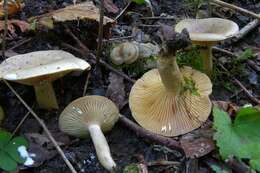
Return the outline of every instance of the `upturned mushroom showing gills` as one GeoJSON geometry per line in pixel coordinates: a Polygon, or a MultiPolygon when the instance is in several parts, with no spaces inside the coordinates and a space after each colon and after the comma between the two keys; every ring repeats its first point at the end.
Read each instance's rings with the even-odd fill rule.
{"type": "Polygon", "coordinates": [[[130,92],[129,103],[132,114],[135,120],[144,128],[158,134],[166,136],[176,136],[187,133],[197,128],[202,125],[202,123],[206,121],[211,111],[211,103],[209,96],[212,91],[212,85],[210,79],[204,74],[189,67],[184,67],[180,70],[177,64],[175,55],[176,51],[187,46],[190,41],[187,31],[180,34],[173,32],[164,36],[165,41],[164,45],[164,49],[158,59],[158,68],[151,70],[146,73],[135,83],[130,92]]]}
{"type": "Polygon", "coordinates": [[[67,52],[59,50],[50,50],[46,51],[38,51],[14,56],[7,59],[0,64],[0,79],[7,80],[33,86],[35,90],[36,98],[40,108],[49,109],[57,109],[58,105],[56,97],[53,89],[52,82],[57,79],[62,77],[70,72],[75,71],[82,71],[90,68],[90,65],[85,61],[81,59],[77,58],[71,54],[67,52]]]}
{"type": "Polygon", "coordinates": [[[181,21],[175,26],[175,30],[176,32],[180,32],[185,28],[187,29],[190,35],[190,37],[194,45],[196,45],[200,46],[200,54],[203,59],[204,68],[204,72],[209,76],[212,76],[213,67],[212,52],[212,46],[216,45],[217,43],[235,35],[239,30],[239,28],[237,24],[232,21],[226,19],[216,18],[208,18],[204,19],[185,19],[181,21]]]}
{"type": "Polygon", "coordinates": [[[96,96],[87,96],[77,99],[68,105],[65,109],[61,114],[59,120],[59,126],[62,131],[76,137],[86,137],[90,135],[94,144],[98,158],[101,164],[109,171],[113,171],[116,165],[113,159],[112,159],[109,147],[105,137],[102,132],[106,132],[112,129],[115,124],[119,118],[119,111],[115,104],[110,100],[102,96],[96,96]]]}

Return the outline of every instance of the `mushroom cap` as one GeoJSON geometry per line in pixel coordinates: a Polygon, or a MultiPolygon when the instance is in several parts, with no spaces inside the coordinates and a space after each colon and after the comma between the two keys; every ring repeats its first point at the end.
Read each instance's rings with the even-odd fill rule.
{"type": "Polygon", "coordinates": [[[175,26],[175,30],[176,32],[180,32],[185,28],[187,29],[190,35],[191,40],[195,42],[218,42],[226,39],[233,36],[235,34],[239,31],[239,29],[238,25],[234,22],[226,19],[216,18],[207,18],[203,19],[185,19],[181,21],[175,26]]]}
{"type": "Polygon", "coordinates": [[[138,59],[139,55],[139,49],[137,45],[137,44],[129,42],[124,42],[126,43],[123,43],[113,49],[110,55],[111,60],[114,64],[119,65],[124,64],[122,63],[130,64],[134,62],[138,59]]]}
{"type": "Polygon", "coordinates": [[[130,93],[129,102],[130,107],[133,116],[136,121],[143,127],[155,133],[160,134],[166,136],[177,136],[191,131],[199,127],[202,123],[206,121],[211,111],[211,102],[208,96],[212,91],[212,85],[210,79],[204,74],[189,67],[183,67],[180,72],[186,77],[192,78],[195,83],[195,85],[198,90],[199,96],[192,94],[188,91],[182,93],[178,95],[176,95],[167,91],[166,90],[163,84],[158,70],[156,69],[151,70],[144,74],[134,85],[130,93]]]}
{"type": "Polygon", "coordinates": [[[59,120],[59,126],[62,131],[76,137],[85,137],[89,135],[88,126],[92,124],[96,124],[100,126],[101,130],[104,132],[111,130],[119,118],[119,110],[113,102],[107,98],[102,96],[98,96],[92,95],[94,96],[87,96],[79,98],[75,100],[67,106],[61,114],[59,120]]]}
{"type": "Polygon", "coordinates": [[[67,52],[60,50],[50,50],[46,51],[38,51],[25,54],[16,55],[7,59],[0,64],[0,79],[10,80],[11,81],[15,81],[23,84],[32,85],[38,82],[45,80],[52,81],[57,79],[63,76],[72,71],[80,71],[85,70],[90,68],[90,65],[85,61],[81,59],[77,58],[73,55],[67,52]]]}

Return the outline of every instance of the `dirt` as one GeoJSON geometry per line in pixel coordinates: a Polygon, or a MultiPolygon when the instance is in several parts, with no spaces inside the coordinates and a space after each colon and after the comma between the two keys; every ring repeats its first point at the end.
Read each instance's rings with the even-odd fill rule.
{"type": "MultiPolygon", "coordinates": [[[[99,163],[97,159],[92,141],[89,139],[82,139],[71,144],[70,142],[76,139],[60,132],[58,128],[58,117],[62,110],[73,100],[82,96],[84,86],[87,73],[84,73],[79,76],[73,76],[69,75],[61,79],[54,82],[55,91],[59,102],[60,107],[58,111],[48,111],[40,110],[35,102],[35,96],[32,87],[11,83],[16,90],[29,105],[34,105],[33,108],[46,123],[51,132],[55,135],[62,141],[68,138],[69,142],[63,147],[65,154],[79,172],[94,173],[107,173],[99,163]]],[[[113,130],[106,135],[115,162],[122,168],[132,163],[138,163],[138,156],[143,156],[146,162],[158,160],[167,158],[172,161],[176,161],[180,163],[176,168],[171,168],[163,166],[156,166],[149,169],[151,173],[185,172],[188,159],[184,158],[182,154],[177,151],[166,152],[163,146],[159,147],[160,151],[156,151],[156,146],[152,143],[138,137],[131,131],[117,123],[113,130]]],[[[73,41],[65,40],[59,34],[63,31],[44,31],[40,33],[31,33],[22,36],[27,37],[32,37],[31,41],[13,50],[18,53],[25,53],[39,50],[58,49],[69,51],[80,57],[77,53],[60,46],[60,41],[68,41],[73,44],[73,41]]],[[[13,131],[26,113],[28,112],[4,84],[0,85],[0,101],[7,115],[2,126],[9,131],[13,131]]],[[[155,25],[160,22],[172,25],[181,19],[187,16],[192,17],[193,13],[184,5],[183,1],[161,0],[151,0],[154,7],[155,16],[164,13],[177,18],[174,20],[152,20],[142,21],[142,24],[151,25],[155,25]]],[[[15,16],[21,19],[26,19],[33,16],[43,14],[52,10],[61,8],[72,3],[70,0],[43,0],[39,1],[31,0],[25,0],[25,7],[20,15],[15,16]]],[[[27,173],[68,173],[70,172],[61,158],[51,146],[50,152],[55,155],[51,159],[45,160],[43,164],[37,167],[23,170],[20,172],[27,173]]],[[[232,91],[225,89],[220,82],[214,88],[212,98],[214,100],[231,100],[239,105],[248,104],[248,99],[243,93],[233,96],[239,89],[232,91]]],[[[224,44],[224,47],[235,52],[244,50],[249,47],[260,47],[260,38],[259,29],[256,29],[244,39],[231,45],[224,44]]],[[[244,77],[235,76],[249,87],[256,96],[260,94],[260,76],[247,65],[245,71],[249,74],[244,77]],[[257,84],[250,84],[249,80],[250,76],[256,76],[257,84]]],[[[18,134],[22,135],[30,133],[35,133],[44,134],[38,123],[30,116],[21,127],[18,134]]],[[[127,36],[131,31],[131,26],[134,19],[126,16],[122,16],[119,21],[117,26],[119,30],[127,30],[121,36],[127,36]]],[[[97,86],[101,85],[95,77],[95,72],[92,71],[90,82],[88,87],[87,94],[97,93],[97,86]]],[[[257,12],[260,12],[256,5],[259,5],[256,0],[248,1],[241,1],[235,0],[235,4],[241,5],[257,12]]],[[[251,19],[239,14],[231,18],[244,27],[251,19]]],[[[143,6],[131,5],[129,9],[137,13],[141,12],[144,16],[150,10],[143,6]]],[[[158,39],[154,34],[158,28],[143,27],[143,31],[150,36],[153,41],[158,41],[158,39]]],[[[108,70],[102,68],[103,80],[103,89],[106,90],[108,83],[108,70]]],[[[199,169],[203,172],[211,172],[209,168],[203,162],[199,160],[199,169]]],[[[122,10],[127,3],[127,1],[115,0],[115,4],[122,10]]],[[[83,40],[86,45],[91,45],[93,40],[95,43],[96,33],[91,36],[92,42],[87,39],[83,40]]],[[[131,118],[128,106],[125,106],[121,113],[131,118]]],[[[125,80],[127,91],[131,88],[131,84],[125,80]]],[[[15,45],[15,42],[10,42],[8,46],[15,45]]],[[[224,55],[216,54],[217,59],[224,55]]],[[[95,46],[89,48],[95,52],[95,46]]],[[[113,14],[106,14],[109,16],[117,16],[113,14]]],[[[112,37],[119,36],[112,33],[112,37]]]]}

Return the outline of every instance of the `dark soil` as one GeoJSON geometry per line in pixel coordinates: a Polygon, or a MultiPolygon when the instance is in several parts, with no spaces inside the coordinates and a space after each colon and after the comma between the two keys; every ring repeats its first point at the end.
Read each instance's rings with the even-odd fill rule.
{"type": "MultiPolygon", "coordinates": [[[[79,172],[94,173],[104,173],[106,172],[99,163],[95,154],[94,147],[90,139],[75,140],[75,138],[69,137],[65,134],[61,133],[58,128],[58,117],[62,110],[73,100],[82,96],[84,86],[87,73],[84,73],[79,76],[75,76],[69,75],[61,79],[54,82],[55,91],[59,102],[60,107],[58,111],[48,111],[40,110],[35,102],[35,95],[32,87],[12,83],[12,85],[22,97],[29,105],[34,105],[33,108],[46,123],[48,127],[59,142],[64,142],[63,151],[79,172]]],[[[121,168],[132,163],[138,163],[138,156],[143,156],[146,162],[168,158],[168,160],[180,162],[180,165],[175,168],[170,168],[166,166],[157,166],[149,168],[149,172],[154,173],[186,172],[186,166],[190,160],[177,151],[165,152],[163,146],[159,147],[162,151],[157,151],[153,143],[147,142],[143,139],[139,138],[131,131],[117,123],[113,130],[106,135],[112,154],[116,162],[121,168]]],[[[158,22],[173,25],[182,18],[194,16],[193,12],[185,6],[183,1],[163,0],[151,0],[154,7],[155,16],[164,13],[176,17],[176,20],[158,20],[136,21],[135,16],[128,17],[127,15],[123,15],[117,24],[116,28],[127,31],[120,35],[113,30],[111,37],[126,36],[130,35],[134,24],[156,25],[158,22]]],[[[62,30],[56,31],[43,31],[39,33],[30,33],[22,37],[32,37],[31,41],[13,50],[18,53],[25,53],[39,50],[58,49],[69,51],[80,57],[77,53],[62,47],[60,43],[65,42],[74,43],[69,38],[65,39],[62,34],[62,30]]],[[[0,86],[0,101],[7,116],[4,121],[3,128],[9,131],[13,131],[27,112],[27,111],[6,86],[2,83],[0,86]]],[[[25,7],[21,14],[17,15],[16,18],[26,19],[33,16],[43,14],[52,10],[61,8],[72,3],[70,0],[42,0],[38,1],[32,0],[25,0],[25,7]]],[[[49,150],[54,156],[51,159],[45,160],[43,164],[34,168],[28,168],[19,172],[28,173],[68,173],[70,172],[61,158],[56,152],[52,145],[49,150]]],[[[239,105],[242,105],[249,102],[247,97],[242,93],[234,96],[240,89],[233,86],[235,90],[227,90],[220,81],[216,81],[213,91],[212,100],[230,100],[239,105]]],[[[260,48],[260,39],[259,28],[252,32],[244,39],[236,43],[230,44],[226,43],[222,46],[234,52],[241,52],[247,48],[256,47],[260,48]]],[[[246,64],[245,76],[235,76],[250,89],[255,96],[260,96],[260,91],[259,85],[260,75],[246,64]],[[256,77],[256,84],[250,84],[250,77],[256,77]]],[[[30,116],[21,127],[18,134],[23,135],[30,133],[44,134],[39,124],[30,116]]],[[[249,1],[239,1],[237,0],[233,2],[258,13],[260,12],[259,3],[253,0],[249,1]]],[[[87,92],[90,94],[98,92],[96,89],[100,84],[96,77],[95,72],[93,70],[87,92]]],[[[158,37],[154,33],[158,32],[156,27],[141,27],[144,33],[148,34],[153,41],[158,41],[158,37]]],[[[231,18],[235,21],[242,27],[248,23],[251,19],[237,13],[231,18]]],[[[130,5],[129,10],[146,16],[148,9],[144,6],[130,5]]],[[[97,32],[90,36],[83,38],[78,35],[86,45],[93,45],[93,40],[95,43],[97,32]]],[[[108,70],[102,68],[103,80],[103,87],[105,91],[108,84],[108,70]]],[[[199,158],[199,172],[212,172],[199,158]]],[[[114,0],[115,4],[122,10],[127,3],[126,1],[114,0]]],[[[121,113],[131,118],[129,107],[125,106],[121,113]]],[[[16,40],[8,43],[8,47],[15,45],[17,41],[24,39],[19,36],[16,40]]],[[[125,81],[127,90],[131,88],[131,83],[125,81]]],[[[222,76],[223,81],[230,80],[227,76],[222,76]]],[[[216,54],[217,59],[224,56],[220,54],[216,54]]],[[[95,47],[88,46],[95,53],[95,47]]],[[[93,27],[97,30],[97,25],[88,26],[93,27]]],[[[73,29],[73,23],[68,25],[73,29]]],[[[108,16],[113,17],[113,14],[107,14],[108,16]]],[[[84,26],[80,29],[85,30],[84,26]]],[[[39,146],[44,148],[47,146],[39,146]]]]}

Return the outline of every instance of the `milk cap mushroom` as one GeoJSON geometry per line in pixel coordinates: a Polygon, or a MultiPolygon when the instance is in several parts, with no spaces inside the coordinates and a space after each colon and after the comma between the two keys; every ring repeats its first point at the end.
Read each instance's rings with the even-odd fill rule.
{"type": "Polygon", "coordinates": [[[61,114],[59,120],[59,126],[62,131],[70,135],[78,137],[86,137],[90,135],[94,144],[98,158],[101,164],[109,171],[113,171],[116,165],[113,159],[112,159],[109,147],[105,137],[103,133],[111,130],[119,118],[119,110],[113,102],[107,98],[102,96],[98,96],[92,95],[94,96],[87,96],[79,98],[74,101],[67,106],[61,114]]]}
{"type": "Polygon", "coordinates": [[[180,33],[185,27],[188,31],[193,44],[201,46],[200,51],[200,53],[203,59],[204,65],[204,70],[210,77],[212,74],[213,65],[212,58],[212,46],[216,45],[219,42],[231,37],[236,34],[239,30],[239,29],[238,25],[234,22],[226,19],[218,18],[207,18],[203,19],[185,19],[179,22],[175,27],[175,31],[180,33]]]}
{"type": "Polygon", "coordinates": [[[176,136],[187,133],[199,127],[202,123],[206,121],[211,111],[211,103],[209,97],[212,91],[212,85],[210,79],[204,74],[189,67],[184,67],[180,70],[177,64],[175,54],[178,46],[187,45],[177,39],[182,37],[182,35],[174,33],[172,40],[168,40],[166,46],[167,51],[158,57],[158,68],[149,71],[142,76],[134,85],[131,90],[129,98],[129,105],[134,119],[144,128],[158,134],[166,136],[176,136]],[[186,89],[187,86],[193,88],[196,92],[196,94],[186,89]],[[174,40],[173,45],[169,45],[174,40]]]}
{"type": "Polygon", "coordinates": [[[57,100],[53,89],[52,82],[57,79],[62,77],[72,71],[82,71],[88,69],[90,69],[90,65],[86,61],[82,60],[67,52],[59,50],[49,50],[47,51],[38,51],[25,54],[16,55],[7,59],[0,64],[0,79],[4,79],[10,81],[16,82],[27,85],[31,85],[35,88],[36,98],[38,103],[41,108],[50,109],[54,109],[58,108],[57,100]]]}

